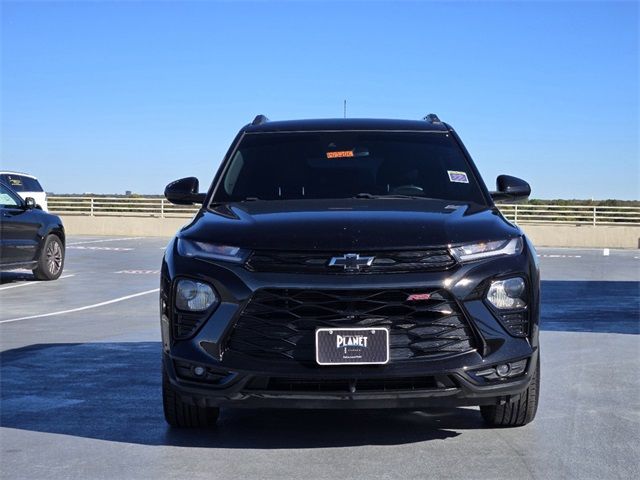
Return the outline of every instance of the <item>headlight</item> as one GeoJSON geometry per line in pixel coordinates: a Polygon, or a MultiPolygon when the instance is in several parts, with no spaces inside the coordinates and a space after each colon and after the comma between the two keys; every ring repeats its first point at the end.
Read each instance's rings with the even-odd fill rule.
{"type": "Polygon", "coordinates": [[[177,244],[178,253],[183,256],[197,258],[219,260],[236,263],[242,263],[247,258],[249,251],[238,247],[223,245],[212,244],[178,237],[177,244]]]}
{"type": "Polygon", "coordinates": [[[523,279],[519,277],[511,278],[492,282],[487,293],[486,299],[497,309],[505,310],[522,309],[527,306],[525,299],[525,283],[523,279]]]}
{"type": "Polygon", "coordinates": [[[208,309],[213,305],[219,302],[218,298],[211,286],[205,283],[187,279],[180,279],[176,285],[175,304],[176,308],[183,311],[203,311],[208,309]]]}
{"type": "Polygon", "coordinates": [[[450,252],[458,262],[466,262],[486,258],[507,255],[517,255],[521,253],[523,248],[523,242],[521,237],[512,238],[512,239],[470,244],[450,248],[450,252]]]}

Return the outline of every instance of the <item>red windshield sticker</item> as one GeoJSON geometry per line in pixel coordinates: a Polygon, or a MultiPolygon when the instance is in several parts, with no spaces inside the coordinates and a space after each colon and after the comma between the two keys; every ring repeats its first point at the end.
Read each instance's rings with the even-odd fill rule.
{"type": "Polygon", "coordinates": [[[411,294],[407,297],[407,301],[425,301],[430,299],[430,294],[428,293],[413,293],[415,294],[411,294]]]}
{"type": "Polygon", "coordinates": [[[329,159],[337,158],[341,158],[354,157],[354,152],[351,150],[347,151],[336,151],[326,152],[326,157],[329,159]]]}

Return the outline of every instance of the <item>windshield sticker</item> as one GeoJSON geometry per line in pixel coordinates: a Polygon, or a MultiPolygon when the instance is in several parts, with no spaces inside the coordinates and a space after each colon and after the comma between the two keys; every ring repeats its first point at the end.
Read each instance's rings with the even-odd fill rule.
{"type": "Polygon", "coordinates": [[[351,150],[347,151],[334,151],[326,152],[326,157],[329,159],[337,158],[341,158],[354,157],[354,152],[351,150]]]}
{"type": "Polygon", "coordinates": [[[450,182],[457,183],[469,183],[469,181],[466,173],[461,171],[447,171],[449,178],[450,182]]]}

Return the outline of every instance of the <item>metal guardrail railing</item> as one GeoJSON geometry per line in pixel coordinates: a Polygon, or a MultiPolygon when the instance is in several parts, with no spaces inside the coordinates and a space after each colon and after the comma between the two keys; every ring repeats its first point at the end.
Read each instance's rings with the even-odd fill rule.
{"type": "Polygon", "coordinates": [[[49,196],[47,200],[49,210],[54,213],[62,215],[114,216],[140,216],[165,218],[176,217],[191,217],[197,212],[198,208],[193,206],[180,206],[172,204],[163,198],[143,197],[64,197],[49,196]]]}
{"type": "MultiPolygon", "coordinates": [[[[558,205],[515,204],[499,204],[499,208],[506,218],[518,224],[563,224],[586,225],[640,225],[640,207],[610,206],[558,205]]],[[[163,198],[143,197],[68,197],[52,196],[48,198],[48,207],[53,213],[65,215],[112,216],[131,216],[169,218],[174,217],[181,218],[192,217],[199,208],[191,206],[180,206],[172,204],[163,198]]]]}
{"type": "Polygon", "coordinates": [[[504,216],[515,223],[522,224],[544,224],[549,223],[558,224],[591,225],[640,225],[640,207],[610,206],[560,205],[514,204],[502,204],[498,206],[504,216]]]}

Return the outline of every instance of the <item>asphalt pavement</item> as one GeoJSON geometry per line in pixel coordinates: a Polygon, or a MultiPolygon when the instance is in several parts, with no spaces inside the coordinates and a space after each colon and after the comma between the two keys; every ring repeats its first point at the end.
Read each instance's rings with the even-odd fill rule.
{"type": "Polygon", "coordinates": [[[486,429],[476,408],[441,409],[424,412],[393,411],[223,410],[219,426],[209,430],[170,430],[163,421],[160,386],[160,346],[157,291],[162,253],[168,238],[69,237],[64,276],[55,282],[35,282],[29,272],[5,272],[0,275],[0,477],[8,479],[157,479],[161,478],[218,479],[357,479],[390,478],[567,479],[640,478],[640,250],[540,249],[543,303],[541,328],[542,376],[540,408],[534,423],[517,429],[486,429]]]}

